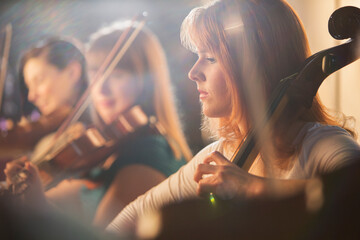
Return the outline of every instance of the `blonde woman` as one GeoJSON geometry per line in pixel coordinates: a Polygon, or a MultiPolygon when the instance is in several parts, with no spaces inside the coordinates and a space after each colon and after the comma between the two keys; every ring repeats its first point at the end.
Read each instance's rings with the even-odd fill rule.
{"type": "MultiPolygon", "coordinates": [[[[131,231],[135,227],[137,218],[147,211],[158,209],[166,204],[205,194],[212,193],[221,198],[287,195],[302,190],[314,177],[327,173],[350,163],[360,148],[353,138],[351,130],[347,131],[333,118],[329,115],[316,95],[311,109],[304,111],[294,120],[283,117],[280,124],[275,124],[263,139],[260,153],[247,173],[229,161],[235,149],[241,142],[250,128],[256,126],[257,119],[261,119],[264,110],[269,101],[269,97],[281,79],[297,71],[304,61],[311,54],[302,24],[290,6],[282,0],[219,0],[198,8],[193,9],[183,22],[181,36],[183,44],[198,55],[198,59],[189,73],[189,78],[196,82],[203,113],[209,120],[209,128],[217,135],[219,140],[203,149],[184,167],[165,181],[145,194],[129,205],[114,219],[107,229],[116,232],[131,231]]],[[[292,111],[297,106],[288,106],[292,111]]]]}

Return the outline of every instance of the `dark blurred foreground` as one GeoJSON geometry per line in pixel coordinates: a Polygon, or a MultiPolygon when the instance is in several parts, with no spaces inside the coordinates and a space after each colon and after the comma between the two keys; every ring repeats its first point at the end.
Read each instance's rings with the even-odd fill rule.
{"type": "MultiPolygon", "coordinates": [[[[160,212],[162,221],[160,233],[154,239],[285,239],[360,239],[360,229],[358,220],[360,215],[360,160],[352,165],[322,177],[323,201],[321,206],[317,211],[309,209],[309,198],[308,193],[301,193],[295,196],[284,199],[264,199],[248,200],[240,199],[229,201],[223,201],[217,200],[215,205],[206,199],[200,200],[189,200],[182,203],[167,206],[160,212]]],[[[36,211],[21,204],[18,198],[3,196],[0,201],[0,238],[4,240],[10,239],[14,240],[21,239],[106,239],[140,239],[139,237],[129,236],[123,237],[108,235],[90,228],[71,220],[60,214],[52,214],[41,211],[36,211]]]]}
{"type": "Polygon", "coordinates": [[[322,177],[323,201],[322,207],[316,211],[309,210],[309,197],[307,193],[301,193],[290,198],[278,200],[270,199],[260,199],[249,201],[244,200],[230,201],[217,201],[215,205],[211,204],[209,200],[199,200],[187,201],[180,204],[164,207],[162,214],[162,231],[156,239],[243,239],[296,239],[300,240],[307,239],[360,239],[360,227],[359,223],[360,209],[360,160],[352,165],[322,177]]]}

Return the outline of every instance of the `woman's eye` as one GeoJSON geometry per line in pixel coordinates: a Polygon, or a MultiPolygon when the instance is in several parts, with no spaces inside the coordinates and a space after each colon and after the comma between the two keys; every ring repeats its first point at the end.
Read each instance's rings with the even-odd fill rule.
{"type": "Polygon", "coordinates": [[[206,58],[207,61],[211,63],[215,63],[216,61],[216,59],[214,58],[208,57],[210,58],[206,58]]]}

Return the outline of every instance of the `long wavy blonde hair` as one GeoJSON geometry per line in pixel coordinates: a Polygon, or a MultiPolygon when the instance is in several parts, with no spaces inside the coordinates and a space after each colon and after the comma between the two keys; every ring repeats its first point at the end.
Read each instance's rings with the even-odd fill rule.
{"type": "MultiPolygon", "coordinates": [[[[205,46],[215,56],[226,75],[226,86],[231,97],[232,111],[230,117],[217,119],[217,132],[219,137],[223,137],[228,146],[238,145],[252,125],[257,115],[253,113],[254,109],[258,108],[256,99],[261,97],[265,105],[269,102],[269,97],[281,79],[297,71],[311,53],[303,26],[293,9],[285,2],[281,0],[218,0],[192,10],[183,22],[181,32],[182,45],[195,52],[197,45],[205,46]],[[256,86],[256,92],[249,92],[249,86],[256,86]],[[243,130],[238,125],[245,126],[243,130]]],[[[334,118],[330,116],[316,94],[311,108],[303,112],[300,119],[306,122],[317,122],[334,125],[340,125],[334,118]]],[[[275,129],[274,134],[281,138],[280,132],[275,129]]]]}
{"type": "MultiPolygon", "coordinates": [[[[182,155],[187,161],[193,157],[190,149],[183,134],[178,115],[176,110],[174,96],[171,86],[166,58],[162,47],[156,36],[148,29],[144,27],[139,33],[121,60],[116,67],[126,70],[136,75],[138,80],[143,82],[143,92],[138,102],[149,116],[154,115],[165,130],[167,139],[173,151],[176,158],[179,159],[182,155]]],[[[108,53],[119,37],[129,26],[130,22],[117,22],[110,26],[103,28],[91,36],[87,52],[95,52],[99,51],[108,53]]]]}

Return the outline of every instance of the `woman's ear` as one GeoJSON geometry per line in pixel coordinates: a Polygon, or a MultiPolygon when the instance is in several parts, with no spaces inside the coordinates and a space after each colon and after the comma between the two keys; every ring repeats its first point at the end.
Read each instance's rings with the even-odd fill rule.
{"type": "Polygon", "coordinates": [[[73,61],[69,63],[66,68],[66,73],[68,76],[69,80],[70,80],[74,83],[76,83],[81,77],[82,73],[82,69],[81,64],[77,61],[73,61]]]}

